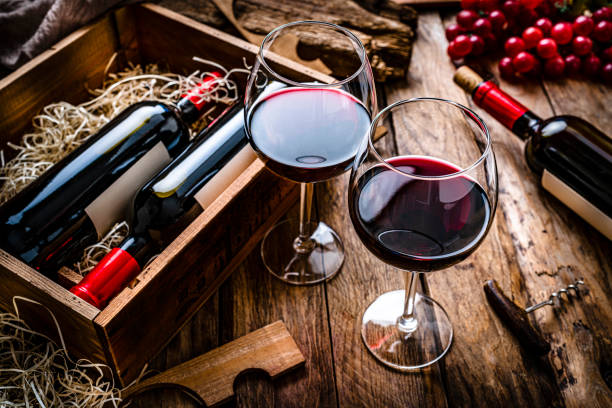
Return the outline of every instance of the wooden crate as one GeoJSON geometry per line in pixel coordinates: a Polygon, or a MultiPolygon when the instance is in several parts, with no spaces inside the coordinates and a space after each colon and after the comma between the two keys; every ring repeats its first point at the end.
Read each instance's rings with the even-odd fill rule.
{"type": "MultiPolygon", "coordinates": [[[[65,287],[43,276],[4,251],[0,250],[0,307],[10,311],[17,305],[21,317],[34,328],[55,339],[59,338],[53,318],[57,319],[68,350],[72,355],[111,365],[122,384],[127,384],[137,376],[146,362],[162,349],[171,338],[217,289],[233,270],[256,245],[264,233],[297,199],[296,185],[282,180],[267,171],[261,161],[256,160],[220,197],[195,220],[140,274],[134,287],[125,289],[101,311],[71,294],[65,287]],[[27,302],[19,297],[30,299],[38,303],[27,302]]],[[[32,117],[50,102],[62,100],[79,103],[89,98],[84,84],[91,88],[101,86],[105,68],[116,52],[111,70],[121,69],[128,61],[144,64],[151,62],[166,64],[173,72],[188,73],[203,67],[192,60],[192,56],[199,56],[222,63],[225,67],[242,67],[245,59],[252,64],[257,47],[158,6],[145,4],[130,6],[113,12],[96,22],[75,32],[0,82],[0,136],[2,143],[17,142],[30,125],[32,117]]],[[[309,72],[289,62],[283,69],[298,72],[309,72]]]]}

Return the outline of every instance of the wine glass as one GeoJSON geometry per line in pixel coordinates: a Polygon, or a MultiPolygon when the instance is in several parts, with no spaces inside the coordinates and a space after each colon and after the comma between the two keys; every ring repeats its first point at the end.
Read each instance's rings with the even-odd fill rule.
{"type": "Polygon", "coordinates": [[[416,291],[419,273],[430,272],[449,267],[463,260],[476,250],[489,230],[497,206],[497,169],[488,129],[480,117],[469,109],[457,103],[437,98],[415,98],[394,103],[380,112],[373,120],[368,139],[361,145],[352,168],[348,194],[349,212],[354,227],[363,244],[383,262],[405,271],[405,289],[384,293],[368,306],[362,318],[361,334],[366,347],[381,362],[396,369],[404,371],[422,368],[432,364],[446,354],[452,342],[453,332],[447,313],[436,301],[416,291]],[[384,138],[394,138],[393,152],[384,152],[374,146],[374,133],[385,122],[389,132],[384,138]]]}
{"type": "Polygon", "coordinates": [[[315,21],[298,21],[280,26],[268,34],[263,41],[248,80],[245,101],[245,128],[250,144],[269,169],[281,177],[301,183],[300,219],[281,222],[268,231],[262,242],[261,251],[264,264],[273,275],[288,283],[298,285],[314,284],[331,278],[338,272],[344,262],[344,248],[341,240],[334,230],[324,223],[311,221],[313,185],[348,171],[351,167],[358,148],[368,136],[371,119],[375,115],[376,98],[372,71],[363,45],[355,35],[346,29],[333,24],[315,21]],[[298,57],[306,59],[319,58],[323,63],[333,67],[335,77],[329,77],[296,64],[298,57]]]}

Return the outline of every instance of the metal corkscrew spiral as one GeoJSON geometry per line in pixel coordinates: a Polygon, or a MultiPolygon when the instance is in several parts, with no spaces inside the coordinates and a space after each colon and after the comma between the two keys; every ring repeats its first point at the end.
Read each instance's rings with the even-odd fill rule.
{"type": "Polygon", "coordinates": [[[568,291],[573,289],[574,293],[574,297],[578,292],[578,285],[584,285],[584,282],[581,280],[576,280],[574,284],[568,285],[564,288],[552,293],[547,300],[539,303],[535,305],[529,307],[525,309],[525,313],[529,313],[542,307],[548,305],[554,305],[556,297],[561,301],[561,295],[565,294],[568,299],[573,295],[568,291]]]}

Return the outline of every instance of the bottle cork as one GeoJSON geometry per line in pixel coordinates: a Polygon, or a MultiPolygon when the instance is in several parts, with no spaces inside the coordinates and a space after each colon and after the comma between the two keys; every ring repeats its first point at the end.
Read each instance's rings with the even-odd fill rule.
{"type": "Polygon", "coordinates": [[[470,68],[464,65],[457,69],[455,73],[453,78],[456,83],[467,92],[471,94],[478,85],[483,82],[483,78],[470,68]]]}

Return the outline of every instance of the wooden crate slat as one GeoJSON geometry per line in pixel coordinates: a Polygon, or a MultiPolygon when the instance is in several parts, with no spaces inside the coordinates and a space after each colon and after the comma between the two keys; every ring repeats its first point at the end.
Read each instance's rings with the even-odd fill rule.
{"type": "MultiPolygon", "coordinates": [[[[104,70],[116,49],[116,40],[112,19],[108,16],[95,23],[80,29],[71,34],[0,81],[0,132],[4,142],[18,143],[25,130],[31,127],[31,118],[45,106],[52,102],[65,101],[72,103],[79,103],[88,98],[87,86],[92,89],[101,85],[103,77],[104,70]],[[67,67],[60,71],[60,67],[67,67]]],[[[13,150],[4,150],[9,160],[13,150]]]]}
{"type": "Polygon", "coordinates": [[[43,306],[20,300],[16,300],[19,316],[34,329],[48,336],[60,344],[59,337],[52,313],[59,325],[69,353],[78,357],[85,357],[96,362],[106,362],[106,357],[94,326],[93,321],[100,310],[73,295],[57,284],[0,249],[0,307],[8,311],[15,312],[12,299],[16,296],[23,297],[39,303],[43,306]]]}

